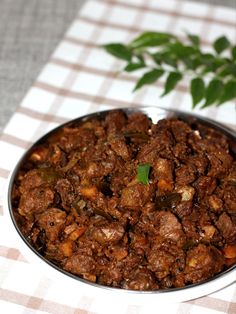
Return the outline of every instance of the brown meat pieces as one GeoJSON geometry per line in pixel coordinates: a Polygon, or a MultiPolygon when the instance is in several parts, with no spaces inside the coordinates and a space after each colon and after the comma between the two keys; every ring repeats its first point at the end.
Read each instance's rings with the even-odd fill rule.
{"type": "Polygon", "coordinates": [[[213,276],[221,271],[223,267],[224,263],[224,258],[218,249],[213,246],[208,247],[203,244],[199,244],[198,246],[188,251],[187,255],[185,273],[185,283],[195,283],[206,279],[213,276]]]}
{"type": "Polygon", "coordinates": [[[83,276],[87,274],[94,274],[95,272],[96,266],[96,262],[92,256],[91,258],[91,256],[79,253],[77,253],[67,259],[64,265],[64,269],[74,274],[78,275],[83,276]]]}
{"type": "Polygon", "coordinates": [[[22,194],[19,205],[19,213],[27,218],[31,218],[33,214],[39,213],[44,211],[53,203],[54,199],[54,192],[51,188],[43,186],[37,188],[31,189],[23,194],[22,194]]]}
{"type": "Polygon", "coordinates": [[[153,185],[144,185],[140,183],[138,183],[127,187],[122,190],[121,199],[121,203],[120,201],[121,206],[136,209],[140,209],[145,203],[153,197],[154,188],[153,185]]]}
{"type": "Polygon", "coordinates": [[[210,176],[222,178],[221,177],[226,174],[230,167],[232,162],[232,157],[226,152],[222,150],[218,150],[216,151],[207,153],[207,156],[210,162],[210,168],[207,175],[210,176]]]}
{"type": "Polygon", "coordinates": [[[74,201],[76,197],[76,192],[75,194],[74,188],[70,181],[67,179],[62,179],[58,180],[56,185],[55,188],[58,193],[59,193],[63,207],[66,208],[67,206],[71,206],[71,205],[74,201]]]}
{"type": "Polygon", "coordinates": [[[14,184],[12,194],[15,218],[23,234],[40,254],[66,271],[89,281],[113,287],[135,290],[153,290],[177,288],[204,281],[235,264],[236,260],[236,188],[236,162],[227,138],[218,132],[193,120],[186,122],[176,119],[163,119],[154,125],[146,115],[139,113],[127,114],[120,110],[115,110],[105,115],[70,124],[58,130],[32,151],[24,161],[14,184]],[[148,173],[138,174],[139,165],[149,164],[148,173]],[[146,185],[139,177],[143,175],[146,179],[146,185]]]}
{"type": "Polygon", "coordinates": [[[120,132],[127,122],[127,118],[125,114],[121,111],[119,110],[115,110],[105,117],[105,127],[107,128],[107,132],[108,134],[112,134],[120,132]]]}
{"type": "Polygon", "coordinates": [[[181,276],[182,278],[182,273],[185,267],[185,254],[181,247],[176,247],[176,243],[159,237],[152,238],[153,246],[147,251],[146,255],[148,262],[147,268],[153,272],[154,272],[156,277],[157,277],[159,282],[165,287],[168,285],[172,286],[174,282],[176,277],[181,276]],[[168,278],[169,283],[164,282],[168,278]],[[169,279],[171,275],[172,279],[169,279]]]}
{"type": "Polygon", "coordinates": [[[161,211],[156,213],[155,212],[154,220],[154,224],[157,230],[157,232],[160,236],[166,240],[170,240],[177,243],[175,244],[178,246],[182,246],[185,240],[185,235],[183,231],[182,227],[180,223],[175,216],[175,215],[170,212],[166,211],[161,211]]]}
{"type": "Polygon", "coordinates": [[[136,290],[154,290],[158,289],[158,285],[153,274],[148,270],[145,268],[136,268],[130,273],[128,278],[125,278],[125,281],[123,285],[123,288],[127,289],[136,290]]]}
{"type": "Polygon", "coordinates": [[[110,143],[111,147],[117,155],[121,157],[125,160],[129,160],[131,157],[131,153],[130,149],[126,144],[124,136],[110,136],[109,141],[109,145],[110,143]]]}
{"type": "Polygon", "coordinates": [[[223,201],[224,199],[226,209],[229,214],[234,215],[236,214],[236,188],[233,184],[229,184],[229,185],[225,187],[223,198],[223,201]]]}
{"type": "Polygon", "coordinates": [[[172,134],[173,134],[176,141],[179,142],[186,142],[187,139],[189,134],[193,132],[191,128],[186,123],[182,121],[176,120],[172,119],[174,120],[170,120],[169,122],[172,134]]]}
{"type": "Polygon", "coordinates": [[[79,127],[75,128],[71,127],[73,128],[64,128],[64,131],[60,136],[58,140],[58,144],[62,149],[68,153],[76,149],[85,149],[89,146],[94,144],[96,139],[96,137],[93,129],[85,127],[79,127]]]}
{"type": "Polygon", "coordinates": [[[213,193],[216,187],[216,179],[213,177],[205,176],[201,176],[194,182],[194,186],[197,191],[197,196],[199,200],[204,198],[205,196],[210,195],[213,193]]]}
{"type": "Polygon", "coordinates": [[[34,169],[29,171],[28,171],[23,178],[21,182],[20,188],[20,192],[23,194],[30,189],[38,187],[41,185],[43,185],[45,182],[41,174],[41,171],[38,169],[34,169]]]}
{"type": "Polygon", "coordinates": [[[137,113],[139,112],[133,114],[129,117],[127,125],[125,128],[128,132],[129,130],[133,132],[133,131],[141,133],[147,133],[151,124],[151,123],[147,116],[146,116],[141,113],[137,113]]]}
{"type": "Polygon", "coordinates": [[[65,224],[66,218],[66,213],[63,211],[59,209],[55,208],[50,208],[38,216],[37,221],[38,224],[40,228],[44,230],[48,239],[48,240],[53,242],[57,240],[61,231],[62,231],[65,224]]]}
{"type": "Polygon", "coordinates": [[[217,228],[218,228],[225,239],[230,243],[234,243],[236,240],[236,224],[233,223],[230,217],[227,213],[225,213],[225,212],[221,214],[217,222],[216,223],[217,228]]]}
{"type": "Polygon", "coordinates": [[[176,182],[177,184],[182,186],[183,185],[187,185],[191,183],[196,180],[195,169],[190,165],[182,165],[178,168],[177,168],[175,172],[176,176],[176,182]]]}
{"type": "Polygon", "coordinates": [[[118,223],[114,222],[109,224],[105,223],[99,226],[94,226],[91,230],[90,232],[93,239],[103,245],[105,245],[109,243],[117,243],[124,235],[124,231],[125,233],[123,226],[122,226],[118,223]]]}

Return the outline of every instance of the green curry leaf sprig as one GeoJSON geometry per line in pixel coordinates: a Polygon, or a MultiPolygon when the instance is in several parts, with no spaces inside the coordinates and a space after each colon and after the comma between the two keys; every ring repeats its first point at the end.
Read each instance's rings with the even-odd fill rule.
{"type": "Polygon", "coordinates": [[[149,31],[141,34],[126,45],[121,43],[110,43],[103,46],[107,52],[119,59],[125,60],[126,64],[122,71],[131,72],[143,69],[144,71],[136,83],[134,90],[135,91],[146,85],[156,83],[162,76],[164,79],[164,90],[161,96],[165,96],[173,90],[181,80],[187,78],[189,83],[189,90],[192,97],[192,102],[193,108],[198,105],[203,108],[213,105],[220,105],[231,100],[236,99],[236,45],[231,44],[225,35],[216,39],[212,44],[212,52],[205,53],[200,46],[201,40],[197,35],[187,34],[187,38],[183,40],[169,33],[153,32],[149,31]]]}

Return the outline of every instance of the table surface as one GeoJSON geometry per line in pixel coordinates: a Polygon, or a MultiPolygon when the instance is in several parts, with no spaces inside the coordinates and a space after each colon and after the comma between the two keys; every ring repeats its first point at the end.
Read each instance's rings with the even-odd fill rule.
{"type": "MultiPolygon", "coordinates": [[[[192,104],[187,82],[181,82],[169,96],[158,99],[166,81],[163,77],[153,86],[149,86],[136,93],[131,93],[137,73],[115,75],[124,64],[99,49],[99,45],[115,40],[128,41],[139,32],[152,28],[166,32],[172,29],[175,34],[181,36],[184,29],[201,35],[204,50],[208,48],[213,39],[224,34],[233,42],[236,37],[236,8],[214,7],[206,4],[179,0],[158,1],[154,0],[87,0],[77,17],[78,2],[58,0],[51,0],[49,9],[46,4],[50,0],[17,0],[0,0],[0,10],[3,15],[5,31],[0,48],[3,69],[0,74],[5,84],[1,84],[5,93],[1,100],[5,107],[0,106],[4,111],[8,110],[9,115],[4,122],[6,126],[0,137],[0,171],[0,307],[3,313],[22,313],[83,314],[87,313],[108,314],[155,313],[156,308],[163,313],[236,313],[236,286],[235,282],[236,270],[216,281],[195,290],[188,289],[176,294],[178,303],[170,303],[169,294],[164,297],[160,294],[146,294],[147,298],[136,298],[135,294],[107,293],[110,289],[96,289],[91,285],[84,285],[66,276],[59,276],[60,272],[53,273],[51,268],[47,269],[45,264],[28,250],[13,228],[7,207],[7,192],[9,174],[27,148],[40,137],[60,124],[76,117],[99,111],[130,106],[135,108],[150,106],[183,110],[188,113],[192,112],[192,104]],[[168,302],[161,307],[160,303],[166,298],[168,302]],[[192,301],[182,302],[190,297],[192,301]],[[66,11],[69,2],[70,12],[66,11]],[[5,3],[5,12],[1,7],[5,3]],[[19,2],[25,4],[18,7],[19,2]],[[226,288],[215,291],[223,286],[226,288]],[[204,297],[198,297],[206,293],[204,297]]],[[[231,101],[223,106],[211,106],[202,111],[198,106],[194,112],[204,118],[208,117],[236,130],[235,102],[231,101]]],[[[152,110],[156,120],[160,116],[152,110]]]]}
{"type": "MultiPolygon", "coordinates": [[[[85,0],[70,0],[68,6],[68,0],[17,0],[0,0],[0,7],[1,16],[0,21],[0,97],[1,101],[0,110],[0,133],[19,104],[29,88],[35,80],[43,66],[47,61],[53,51],[72,21],[85,0]]],[[[236,9],[236,0],[195,0],[195,1],[227,6],[236,9]]]]}

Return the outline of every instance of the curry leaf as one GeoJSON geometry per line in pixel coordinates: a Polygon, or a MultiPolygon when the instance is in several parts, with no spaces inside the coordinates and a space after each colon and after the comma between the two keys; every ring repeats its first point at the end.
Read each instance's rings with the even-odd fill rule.
{"type": "Polygon", "coordinates": [[[182,78],[182,74],[179,72],[170,72],[168,76],[165,84],[165,88],[163,94],[160,96],[164,96],[174,89],[177,84],[182,78]]]}
{"type": "Polygon", "coordinates": [[[234,99],[236,96],[236,80],[231,80],[227,82],[224,87],[223,90],[221,97],[220,97],[218,105],[220,105],[227,101],[234,99]]]}
{"type": "Polygon", "coordinates": [[[170,51],[166,51],[162,52],[158,52],[151,55],[155,63],[159,64],[160,65],[164,63],[172,67],[177,68],[177,59],[175,55],[170,51]]]}
{"type": "Polygon", "coordinates": [[[147,72],[140,78],[135,86],[133,91],[135,91],[141,88],[142,86],[154,83],[155,82],[164,74],[164,71],[161,69],[154,69],[152,70],[147,72]]]}
{"type": "Polygon", "coordinates": [[[117,43],[108,44],[103,46],[106,51],[114,56],[127,62],[123,69],[126,72],[132,72],[141,69],[146,69],[146,71],[141,73],[137,80],[134,90],[135,91],[146,85],[155,83],[161,76],[165,77],[164,91],[160,96],[164,96],[173,91],[180,80],[184,79],[189,85],[189,89],[192,99],[192,107],[194,108],[201,102],[204,104],[199,108],[204,108],[213,105],[221,104],[225,102],[236,98],[234,90],[236,78],[236,43],[231,43],[227,37],[223,35],[217,38],[211,45],[213,49],[206,51],[201,48],[201,39],[198,35],[186,33],[187,41],[170,33],[150,31],[147,31],[140,34],[127,44],[117,43]],[[225,51],[225,55],[221,54],[225,51]]]}
{"type": "Polygon", "coordinates": [[[221,53],[230,46],[230,43],[226,36],[222,36],[220,37],[214,41],[213,46],[216,52],[219,54],[221,53]]]}
{"type": "Polygon", "coordinates": [[[221,97],[223,90],[224,85],[223,84],[219,79],[213,78],[215,79],[212,79],[206,89],[206,100],[203,106],[201,107],[203,108],[207,107],[217,102],[217,100],[221,97]]]}
{"type": "Polygon", "coordinates": [[[231,64],[233,63],[229,64],[228,64],[224,66],[218,74],[219,77],[223,77],[224,78],[228,76],[232,76],[236,78],[236,64],[231,64]]]}
{"type": "Polygon", "coordinates": [[[202,78],[197,77],[191,80],[191,84],[190,89],[192,98],[193,108],[204,98],[205,94],[205,86],[204,82],[202,78]]]}
{"type": "Polygon", "coordinates": [[[132,72],[142,68],[146,67],[145,63],[128,63],[124,69],[124,71],[128,72],[132,72]]]}
{"type": "Polygon", "coordinates": [[[231,50],[233,60],[236,61],[236,47],[235,45],[232,49],[232,52],[231,50]]]}
{"type": "Polygon", "coordinates": [[[151,167],[151,165],[149,164],[141,164],[143,165],[138,165],[137,170],[137,179],[139,183],[148,184],[149,182],[149,174],[151,167]]]}
{"type": "Polygon", "coordinates": [[[199,47],[200,43],[200,39],[199,36],[191,34],[187,34],[188,38],[194,46],[199,47]]]}
{"type": "Polygon", "coordinates": [[[151,32],[145,32],[143,33],[132,41],[130,42],[129,47],[133,49],[135,49],[145,47],[153,47],[162,45],[168,42],[170,42],[170,40],[175,38],[176,37],[172,35],[167,33],[151,32]]]}
{"type": "Polygon", "coordinates": [[[125,45],[117,43],[110,43],[112,44],[103,45],[103,46],[107,52],[116,57],[123,60],[130,61],[131,61],[132,57],[132,53],[131,52],[125,45]]]}
{"type": "Polygon", "coordinates": [[[168,45],[168,50],[172,52],[171,53],[180,58],[185,58],[189,56],[194,55],[196,52],[196,48],[192,46],[182,44],[181,42],[176,42],[168,45]]]}

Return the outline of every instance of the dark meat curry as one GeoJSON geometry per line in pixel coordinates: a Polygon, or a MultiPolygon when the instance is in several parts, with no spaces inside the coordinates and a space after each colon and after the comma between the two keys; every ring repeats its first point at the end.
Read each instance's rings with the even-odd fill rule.
{"type": "Polygon", "coordinates": [[[227,137],[219,132],[196,122],[191,124],[177,119],[163,119],[154,125],[143,113],[134,113],[127,116],[122,110],[114,110],[103,118],[95,118],[60,128],[32,150],[25,160],[18,173],[13,187],[12,198],[13,210],[18,226],[29,243],[44,257],[66,271],[92,282],[107,286],[137,290],[153,290],[180,287],[205,281],[236,263],[236,161],[230,151],[227,137]]]}

